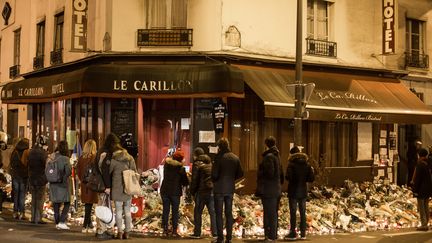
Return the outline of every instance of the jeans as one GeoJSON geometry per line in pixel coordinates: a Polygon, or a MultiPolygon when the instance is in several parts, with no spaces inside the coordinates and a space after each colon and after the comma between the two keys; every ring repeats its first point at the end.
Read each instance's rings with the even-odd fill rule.
{"type": "Polygon", "coordinates": [[[45,196],[46,186],[30,186],[31,198],[32,198],[31,209],[31,221],[35,223],[42,222],[43,206],[45,200],[45,196]]]}
{"type": "Polygon", "coordinates": [[[429,198],[417,198],[418,205],[418,209],[420,217],[421,226],[426,227],[427,227],[429,220],[430,215],[429,212],[429,198]]]}
{"type": "Polygon", "coordinates": [[[84,217],[83,228],[93,228],[92,220],[91,220],[93,204],[91,203],[86,203],[85,206],[85,213],[84,217]]]}
{"type": "Polygon", "coordinates": [[[291,233],[295,233],[296,223],[296,217],[297,205],[298,205],[300,213],[300,229],[302,236],[305,236],[306,228],[306,198],[299,199],[295,198],[289,198],[290,219],[290,231],[291,233]]]}
{"type": "Polygon", "coordinates": [[[264,228],[264,232],[266,237],[271,240],[277,240],[278,215],[279,201],[279,197],[271,197],[269,198],[262,198],[263,210],[264,228]]]}
{"type": "Polygon", "coordinates": [[[56,225],[60,223],[66,223],[70,206],[70,202],[65,202],[63,203],[64,205],[61,214],[60,213],[60,208],[62,203],[53,203],[54,209],[54,217],[55,223],[56,225]]]}
{"type": "Polygon", "coordinates": [[[179,214],[180,196],[170,196],[162,195],[163,208],[162,223],[163,230],[166,232],[168,231],[168,222],[170,210],[170,207],[172,207],[172,225],[173,233],[176,233],[177,231],[178,222],[179,218],[179,214]]]}
{"type": "Polygon", "coordinates": [[[13,197],[14,202],[14,206],[13,208],[14,212],[19,212],[24,213],[25,211],[25,199],[27,187],[27,179],[25,179],[17,177],[12,179],[12,183],[14,194],[14,199],[13,197]]]}
{"type": "Polygon", "coordinates": [[[216,224],[216,219],[214,205],[214,198],[212,194],[197,194],[195,198],[194,217],[194,235],[200,236],[201,234],[202,220],[202,214],[204,207],[205,206],[206,206],[210,216],[211,230],[212,236],[213,236],[217,235],[216,224]]]}
{"type": "Polygon", "coordinates": [[[115,218],[117,227],[119,232],[130,232],[132,227],[131,205],[131,200],[126,200],[128,201],[115,201],[115,218]],[[124,215],[124,226],[125,224],[124,230],[122,230],[123,228],[123,213],[124,215]]]}
{"type": "Polygon", "coordinates": [[[223,221],[222,212],[224,208],[226,223],[225,222],[226,231],[226,241],[230,241],[232,240],[233,218],[232,210],[233,194],[216,194],[214,195],[215,203],[216,222],[217,230],[217,242],[223,242],[224,238],[223,233],[223,221]]]}

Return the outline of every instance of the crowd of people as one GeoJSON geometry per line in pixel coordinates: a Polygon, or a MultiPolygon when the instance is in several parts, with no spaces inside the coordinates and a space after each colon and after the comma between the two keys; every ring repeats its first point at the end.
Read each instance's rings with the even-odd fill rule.
{"type": "MultiPolygon", "coordinates": [[[[211,233],[214,243],[232,242],[233,220],[233,199],[236,181],[244,176],[239,157],[231,151],[228,139],[222,138],[217,141],[218,151],[213,160],[202,148],[196,147],[193,152],[192,173],[186,172],[184,164],[184,153],[180,148],[165,158],[163,168],[163,179],[160,189],[163,209],[162,214],[162,223],[163,237],[179,237],[178,230],[180,200],[187,186],[194,200],[194,231],[190,238],[198,239],[202,237],[202,220],[204,207],[206,207],[210,217],[211,233]]],[[[134,157],[122,146],[119,138],[114,134],[108,134],[102,147],[97,151],[96,141],[90,139],[85,142],[82,155],[78,159],[76,166],[77,175],[80,181],[80,199],[85,208],[82,233],[94,233],[98,239],[129,239],[132,228],[131,204],[132,196],[126,193],[122,175],[126,169],[137,171],[134,157]],[[107,203],[115,206],[115,223],[118,232],[114,234],[114,224],[97,219],[95,228],[92,219],[94,205],[106,205],[107,203]],[[88,168],[95,168],[100,175],[103,190],[95,191],[86,184],[88,168]]],[[[43,219],[43,207],[47,185],[49,189],[49,199],[53,207],[55,227],[60,230],[69,230],[67,220],[71,202],[71,180],[72,170],[69,147],[66,141],[60,141],[53,154],[47,154],[45,140],[37,138],[34,146],[29,150],[29,140],[24,138],[16,142],[10,158],[10,173],[12,177],[13,199],[13,217],[18,220],[27,220],[25,213],[25,198],[28,190],[31,195],[31,224],[47,224],[43,219]],[[55,161],[61,177],[60,181],[50,182],[46,174],[47,161],[55,161]]],[[[263,207],[265,241],[272,242],[278,239],[278,215],[283,183],[287,180],[290,215],[290,225],[289,234],[284,237],[288,240],[306,239],[306,210],[307,184],[314,181],[314,168],[308,163],[309,157],[294,145],[291,149],[285,174],[281,164],[280,153],[274,137],[268,136],[264,142],[266,148],[257,169],[257,186],[255,195],[261,199],[263,207]],[[299,210],[300,218],[299,227],[297,227],[297,210],[299,210]]],[[[432,193],[432,179],[431,174],[432,154],[420,147],[417,152],[418,160],[411,179],[414,194],[417,198],[421,225],[418,230],[428,230],[429,214],[428,204],[432,193]]],[[[4,181],[0,176],[0,182],[4,181]]],[[[0,195],[0,201],[4,196],[0,195]]]]}

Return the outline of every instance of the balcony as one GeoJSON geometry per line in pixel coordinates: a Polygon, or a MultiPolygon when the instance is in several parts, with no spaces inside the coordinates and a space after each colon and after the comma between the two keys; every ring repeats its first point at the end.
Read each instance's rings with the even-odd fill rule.
{"type": "Polygon", "coordinates": [[[414,53],[405,53],[405,66],[407,67],[411,67],[425,69],[429,68],[429,56],[424,54],[414,53]]]}
{"type": "Polygon", "coordinates": [[[53,65],[59,64],[63,63],[62,54],[62,49],[56,49],[58,50],[51,51],[50,56],[50,63],[53,65]]]}
{"type": "Polygon", "coordinates": [[[17,77],[20,73],[20,65],[13,65],[15,66],[11,66],[10,69],[10,76],[9,74],[10,79],[13,79],[17,77]]]}
{"type": "Polygon", "coordinates": [[[317,40],[308,38],[306,40],[306,46],[307,49],[305,54],[318,56],[333,57],[337,57],[337,43],[335,42],[321,40],[317,40]]]}
{"type": "Polygon", "coordinates": [[[137,40],[137,46],[141,47],[156,46],[184,46],[188,47],[192,46],[193,29],[138,29],[137,40]]]}
{"type": "Polygon", "coordinates": [[[33,66],[34,70],[40,69],[44,67],[44,55],[42,55],[34,57],[33,62],[33,66]]]}

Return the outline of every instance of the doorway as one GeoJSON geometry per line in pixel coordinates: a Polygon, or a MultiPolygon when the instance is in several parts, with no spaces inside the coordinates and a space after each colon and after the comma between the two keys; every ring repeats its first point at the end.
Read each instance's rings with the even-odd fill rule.
{"type": "Polygon", "coordinates": [[[18,109],[11,109],[13,110],[8,110],[7,119],[7,132],[11,139],[8,139],[8,144],[12,144],[16,137],[17,139],[18,137],[18,109]]]}

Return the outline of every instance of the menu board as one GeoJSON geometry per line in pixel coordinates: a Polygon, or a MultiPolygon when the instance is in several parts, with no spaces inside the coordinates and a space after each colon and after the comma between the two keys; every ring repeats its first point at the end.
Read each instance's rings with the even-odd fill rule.
{"type": "Polygon", "coordinates": [[[119,101],[113,101],[111,111],[111,131],[118,136],[120,136],[124,133],[130,133],[135,134],[135,124],[136,120],[135,115],[136,114],[135,109],[135,101],[128,99],[124,99],[119,101]]]}

